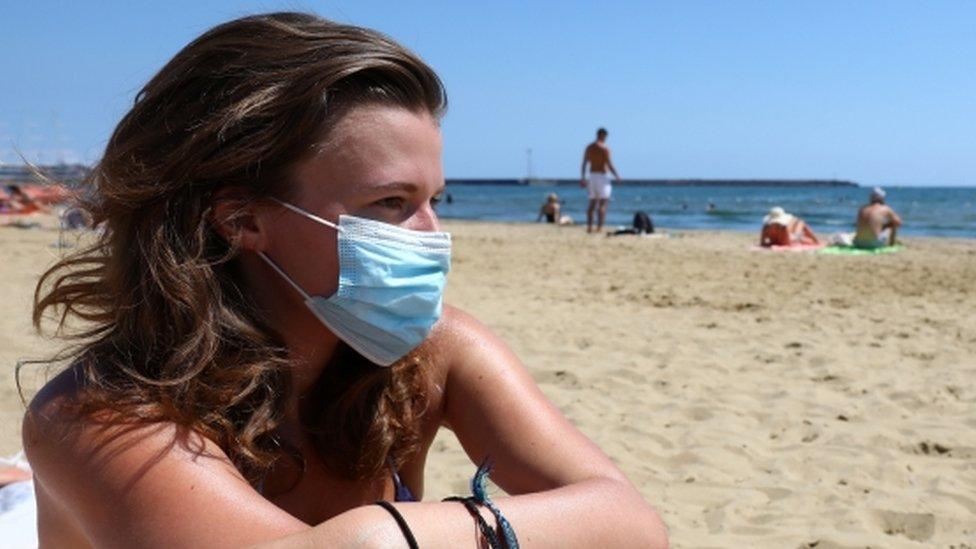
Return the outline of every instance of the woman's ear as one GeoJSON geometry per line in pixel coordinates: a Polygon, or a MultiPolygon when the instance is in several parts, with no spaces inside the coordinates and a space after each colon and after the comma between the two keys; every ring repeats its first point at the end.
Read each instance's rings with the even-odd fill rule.
{"type": "Polygon", "coordinates": [[[227,187],[219,190],[214,194],[211,215],[211,222],[216,230],[231,246],[252,251],[264,251],[269,240],[268,225],[265,218],[267,214],[261,200],[255,200],[252,194],[239,187],[227,187]]]}

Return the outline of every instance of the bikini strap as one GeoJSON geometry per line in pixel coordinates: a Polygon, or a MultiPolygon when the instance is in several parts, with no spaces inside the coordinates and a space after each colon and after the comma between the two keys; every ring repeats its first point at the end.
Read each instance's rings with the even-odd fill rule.
{"type": "Polygon", "coordinates": [[[386,510],[394,518],[406,540],[410,549],[419,549],[419,546],[413,534],[404,518],[396,508],[391,503],[381,500],[374,503],[386,510]]]}
{"type": "Polygon", "coordinates": [[[400,502],[415,502],[417,499],[407,485],[402,482],[394,463],[391,457],[387,457],[387,462],[395,488],[395,501],[400,502]]]}

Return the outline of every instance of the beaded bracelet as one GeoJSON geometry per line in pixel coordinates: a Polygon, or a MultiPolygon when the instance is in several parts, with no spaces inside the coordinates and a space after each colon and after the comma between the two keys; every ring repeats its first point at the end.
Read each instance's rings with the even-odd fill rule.
{"type": "Polygon", "coordinates": [[[485,481],[493,466],[490,457],[486,457],[476,472],[471,482],[474,501],[487,507],[497,519],[498,527],[502,533],[507,549],[519,549],[519,544],[516,536],[514,530],[498,508],[489,498],[485,485],[485,481]]]}
{"type": "Polygon", "coordinates": [[[469,512],[476,520],[481,532],[491,549],[504,549],[495,531],[491,528],[478,509],[476,500],[472,497],[463,498],[458,496],[453,496],[441,500],[445,502],[452,501],[462,502],[469,512]]]}

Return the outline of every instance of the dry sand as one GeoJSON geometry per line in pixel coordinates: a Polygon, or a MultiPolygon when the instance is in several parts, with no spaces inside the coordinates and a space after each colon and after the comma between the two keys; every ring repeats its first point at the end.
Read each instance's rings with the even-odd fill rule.
{"type": "MultiPolygon", "coordinates": [[[[455,237],[455,257],[446,300],[483,320],[515,349],[548,396],[619,464],[669,524],[674,547],[975,547],[976,521],[976,240],[911,239],[904,253],[872,257],[823,256],[748,251],[754,235],[693,232],[669,239],[589,236],[577,228],[447,222],[455,237]]],[[[18,450],[21,405],[13,385],[13,366],[18,358],[44,356],[57,346],[32,334],[28,319],[33,280],[56,255],[57,232],[0,228],[0,282],[5,310],[0,360],[8,366],[0,376],[0,454],[18,450]]],[[[472,468],[449,433],[441,433],[428,466],[427,499],[464,491],[472,468]]],[[[26,373],[28,384],[37,385],[39,370],[26,373]]]]}

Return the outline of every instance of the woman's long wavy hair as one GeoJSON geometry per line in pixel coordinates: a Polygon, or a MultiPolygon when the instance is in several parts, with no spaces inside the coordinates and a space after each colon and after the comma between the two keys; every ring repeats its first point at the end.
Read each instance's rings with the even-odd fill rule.
{"type": "MultiPolygon", "coordinates": [[[[120,122],[88,180],[84,206],[102,232],[91,245],[57,263],[41,277],[36,290],[33,317],[36,328],[53,315],[59,334],[76,342],[62,354],[81,373],[82,389],[74,400],[79,412],[116,411],[108,416],[127,422],[172,422],[214,440],[252,482],[257,483],[277,459],[288,454],[276,436],[288,390],[289,363],[282,342],[255,307],[235,270],[237,251],[218,235],[211,222],[212,197],[221,188],[234,187],[254,201],[274,193],[287,196],[288,170],[312,153],[340,116],[349,109],[368,104],[390,105],[440,117],[446,107],[446,95],[437,74],[416,56],[380,33],[300,13],[277,13],[240,18],[211,29],[180,51],[137,95],[132,109],[120,122]]],[[[327,382],[316,387],[315,409],[303,410],[302,419],[328,466],[347,478],[375,478],[390,457],[398,464],[418,445],[419,420],[426,406],[424,357],[415,352],[390,368],[379,368],[341,344],[327,382]]]]}

